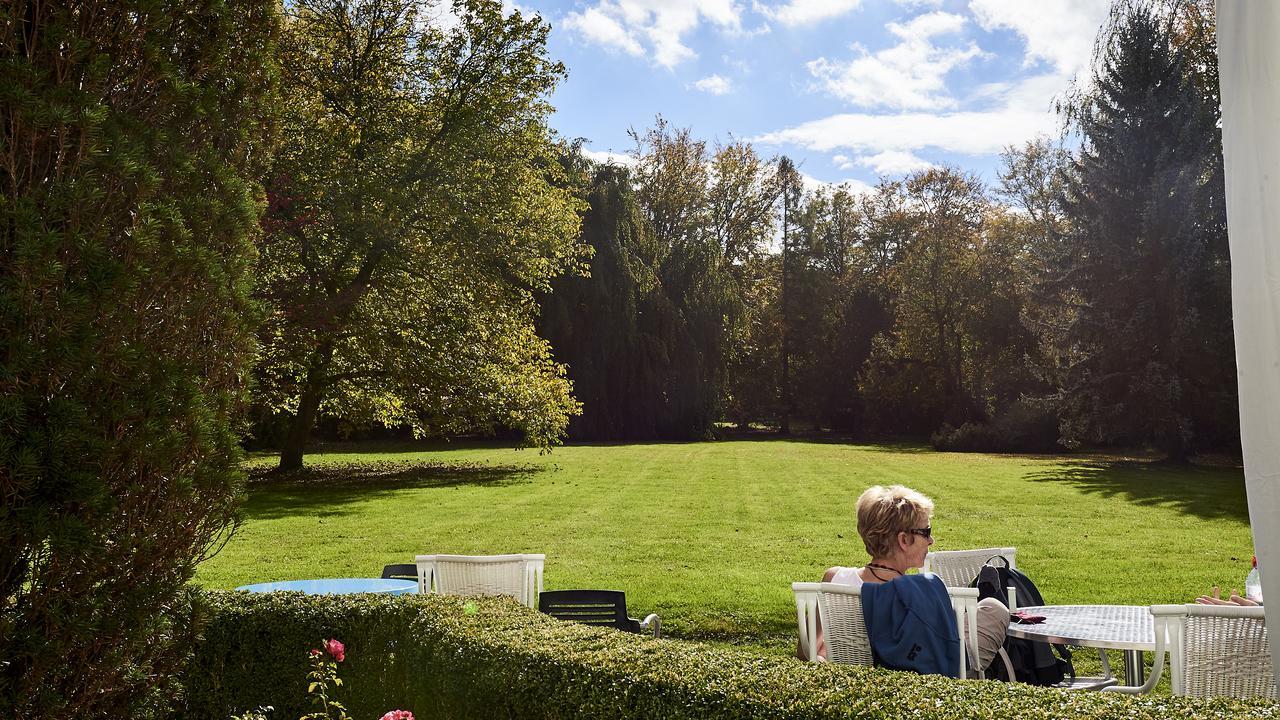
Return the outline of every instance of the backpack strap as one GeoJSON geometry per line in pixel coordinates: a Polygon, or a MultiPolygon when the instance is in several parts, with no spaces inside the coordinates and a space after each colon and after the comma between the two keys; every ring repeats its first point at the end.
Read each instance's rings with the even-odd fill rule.
{"type": "Polygon", "coordinates": [[[1011,567],[1009,560],[1003,555],[994,555],[987,559],[987,560],[984,564],[990,565],[992,561],[998,559],[1003,562],[1005,568],[1007,569],[1011,567]]]}

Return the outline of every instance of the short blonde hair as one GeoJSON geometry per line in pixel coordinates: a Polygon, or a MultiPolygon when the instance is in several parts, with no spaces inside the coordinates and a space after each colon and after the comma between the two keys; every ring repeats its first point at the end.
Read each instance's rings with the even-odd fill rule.
{"type": "Polygon", "coordinates": [[[925,521],[933,514],[933,503],[930,498],[912,489],[899,485],[887,487],[877,486],[870,487],[860,495],[856,503],[857,519],[857,529],[867,551],[873,558],[886,556],[894,550],[898,533],[916,528],[918,523],[925,521]]]}

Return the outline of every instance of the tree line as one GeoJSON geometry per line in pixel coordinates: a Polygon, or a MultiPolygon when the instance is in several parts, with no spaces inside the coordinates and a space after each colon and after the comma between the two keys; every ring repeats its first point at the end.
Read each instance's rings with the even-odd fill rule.
{"type": "Polygon", "coordinates": [[[1234,449],[1238,429],[1212,3],[1117,3],[1097,40],[1090,76],[1060,103],[1066,138],[1041,137],[1005,151],[995,185],[954,167],[935,167],[881,182],[868,193],[841,187],[807,190],[789,158],[764,158],[741,140],[713,146],[662,120],[637,133],[629,165],[594,165],[579,158],[565,161],[585,202],[582,241],[594,249],[587,276],[563,276],[542,299],[540,329],[569,373],[583,412],[569,421],[569,437],[588,439],[697,438],[712,435],[719,420],[742,427],[760,424],[786,431],[795,423],[868,435],[931,436],[938,448],[991,450],[1048,450],[1085,445],[1152,445],[1179,462],[1201,449],[1234,449]]]}

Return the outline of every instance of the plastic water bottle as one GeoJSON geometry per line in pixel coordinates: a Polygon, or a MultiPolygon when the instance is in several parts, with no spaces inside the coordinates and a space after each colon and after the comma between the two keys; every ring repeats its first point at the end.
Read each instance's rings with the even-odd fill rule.
{"type": "Polygon", "coordinates": [[[1252,567],[1247,576],[1245,582],[1245,597],[1250,600],[1261,602],[1263,598],[1259,571],[1257,567],[1257,559],[1255,554],[1252,560],[1252,567]]]}

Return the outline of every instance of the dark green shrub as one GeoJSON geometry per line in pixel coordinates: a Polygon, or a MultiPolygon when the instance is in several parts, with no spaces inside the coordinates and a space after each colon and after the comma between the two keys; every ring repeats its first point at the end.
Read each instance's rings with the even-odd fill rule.
{"type": "Polygon", "coordinates": [[[1059,443],[1058,420],[1055,411],[1024,401],[1014,403],[988,423],[965,423],[956,429],[946,424],[931,437],[934,448],[939,450],[965,452],[1019,452],[1050,453],[1061,452],[1065,449],[1059,443]]]}
{"type": "Polygon", "coordinates": [[[937,718],[1125,718],[1131,720],[1177,717],[1229,718],[1274,716],[1280,706],[1272,703],[1075,693],[994,682],[952,680],[862,667],[821,665],[680,641],[662,640],[557,621],[505,599],[470,600],[435,596],[372,597],[310,597],[294,594],[207,593],[196,605],[195,614],[204,632],[185,677],[187,689],[182,717],[224,720],[229,713],[269,703],[276,708],[272,720],[292,720],[302,714],[307,651],[327,636],[346,642],[342,697],[353,718],[376,718],[388,708],[410,709],[419,720],[478,718],[771,718],[937,718]]]}
{"type": "Polygon", "coordinates": [[[262,192],[256,183],[270,135],[266,114],[273,83],[273,42],[279,9],[273,0],[120,0],[99,2],[8,2],[0,14],[0,292],[0,718],[135,717],[162,687],[168,668],[178,660],[167,612],[201,558],[230,522],[241,457],[231,422],[242,400],[255,316],[247,299],[262,192]]]}

